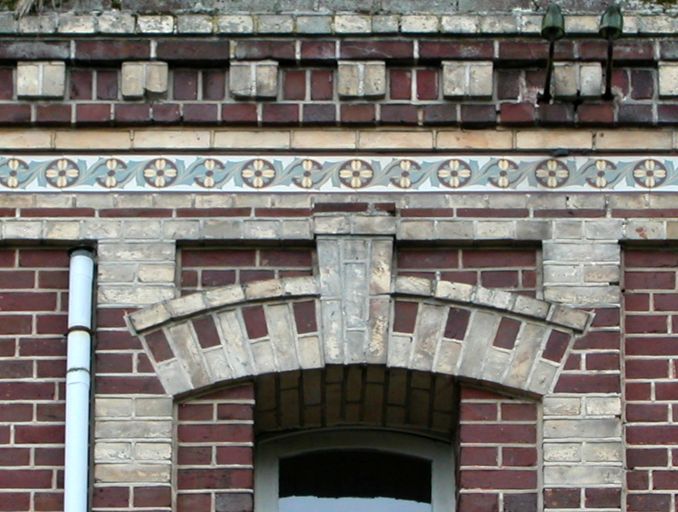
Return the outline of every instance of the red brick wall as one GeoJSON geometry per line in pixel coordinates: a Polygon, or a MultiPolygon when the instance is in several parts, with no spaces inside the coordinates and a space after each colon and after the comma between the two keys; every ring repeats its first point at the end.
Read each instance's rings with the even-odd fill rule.
{"type": "Polygon", "coordinates": [[[397,254],[397,266],[399,275],[423,277],[515,291],[521,291],[528,295],[534,296],[538,287],[537,274],[538,253],[535,248],[486,249],[476,248],[400,248],[397,254]]]}
{"type": "Polygon", "coordinates": [[[253,470],[253,443],[254,439],[253,420],[254,384],[243,384],[198,397],[179,405],[177,433],[178,439],[177,470],[177,512],[215,511],[220,512],[247,512],[252,510],[253,470]]]}
{"type": "Polygon", "coordinates": [[[66,353],[65,334],[67,327],[68,255],[66,250],[27,249],[0,248],[0,511],[63,511],[63,471],[66,353]]]}
{"type": "Polygon", "coordinates": [[[627,482],[628,486],[627,510],[634,512],[673,512],[678,495],[678,417],[678,292],[675,273],[678,268],[678,252],[674,250],[627,250],[625,254],[624,284],[625,315],[624,319],[625,339],[625,382],[627,482]]]}
{"type": "Polygon", "coordinates": [[[461,392],[458,435],[459,443],[458,478],[459,503],[458,512],[536,512],[538,508],[538,478],[539,468],[537,444],[538,439],[537,424],[537,402],[519,400],[478,389],[462,387],[461,392]]]}
{"type": "Polygon", "coordinates": [[[267,279],[302,276],[309,276],[313,274],[313,251],[310,247],[288,248],[271,247],[267,248],[225,248],[183,248],[181,252],[181,287],[184,294],[212,287],[267,279]]]}

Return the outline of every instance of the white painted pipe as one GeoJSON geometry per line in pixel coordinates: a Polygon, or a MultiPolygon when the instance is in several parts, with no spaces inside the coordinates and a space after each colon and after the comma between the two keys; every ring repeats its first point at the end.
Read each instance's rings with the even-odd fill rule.
{"type": "Polygon", "coordinates": [[[94,262],[92,253],[85,249],[79,249],[72,252],[70,261],[69,282],[69,298],[67,350],[65,442],[64,512],[87,512],[88,495],[90,396],[92,302],[94,262]]]}

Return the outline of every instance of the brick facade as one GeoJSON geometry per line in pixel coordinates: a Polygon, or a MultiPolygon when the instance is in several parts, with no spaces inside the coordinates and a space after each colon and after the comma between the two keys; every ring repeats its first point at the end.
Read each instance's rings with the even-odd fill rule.
{"type": "Polygon", "coordinates": [[[572,1],[566,7],[566,38],[556,43],[552,102],[540,101],[549,46],[538,36],[542,13],[530,2],[399,2],[380,0],[361,2],[307,1],[254,2],[201,2],[197,8],[176,0],[156,10],[151,0],[116,12],[93,0],[88,11],[15,15],[0,12],[0,375],[0,511],[63,511],[65,387],[69,249],[86,246],[95,252],[90,488],[89,510],[254,512],[257,459],[265,440],[314,431],[373,429],[427,437],[453,447],[455,462],[449,477],[457,512],[673,511],[678,503],[675,319],[678,219],[676,12],[667,7],[626,5],[624,36],[613,44],[612,101],[603,97],[608,44],[597,36],[602,1],[572,1]]]}

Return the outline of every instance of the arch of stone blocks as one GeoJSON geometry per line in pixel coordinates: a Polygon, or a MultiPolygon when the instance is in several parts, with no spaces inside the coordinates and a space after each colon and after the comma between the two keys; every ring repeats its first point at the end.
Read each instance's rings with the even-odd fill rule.
{"type": "Polygon", "coordinates": [[[367,336],[352,336],[352,330],[343,330],[344,336],[337,336],[336,323],[341,323],[341,309],[327,310],[329,301],[323,299],[321,286],[314,276],[269,280],[217,288],[159,303],[129,315],[129,328],[140,337],[168,394],[178,396],[224,382],[273,373],[323,368],[327,365],[346,364],[370,364],[450,375],[496,387],[541,396],[551,391],[566,360],[573,338],[585,331],[592,318],[588,312],[508,292],[463,284],[409,277],[395,278],[389,292],[375,300],[366,301],[365,313],[360,321],[367,336]]]}

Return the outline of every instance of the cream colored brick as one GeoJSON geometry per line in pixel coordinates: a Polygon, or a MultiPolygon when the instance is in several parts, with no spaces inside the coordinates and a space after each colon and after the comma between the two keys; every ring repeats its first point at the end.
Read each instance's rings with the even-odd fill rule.
{"type": "Polygon", "coordinates": [[[216,131],[214,135],[214,149],[287,149],[290,147],[291,131],[230,131],[216,131]]]}
{"type": "Polygon", "coordinates": [[[535,130],[524,130],[517,132],[516,139],[516,149],[553,149],[557,148],[576,149],[591,149],[593,145],[593,133],[583,130],[555,130],[551,131],[535,130]]]}
{"type": "Polygon", "coordinates": [[[669,97],[678,96],[678,63],[663,63],[665,62],[659,64],[658,78],[659,84],[659,94],[663,97],[669,97]]]}
{"type": "Polygon", "coordinates": [[[356,132],[352,131],[337,131],[325,130],[319,131],[315,130],[311,131],[300,131],[292,132],[292,148],[297,149],[354,149],[357,147],[356,136],[356,132]]]}
{"type": "Polygon", "coordinates": [[[206,130],[152,130],[138,130],[133,133],[133,147],[136,149],[161,149],[166,150],[167,148],[182,149],[206,149],[210,147],[210,132],[206,130]]]}
{"type": "Polygon", "coordinates": [[[96,397],[94,402],[95,410],[95,417],[131,417],[132,413],[132,400],[127,398],[108,398],[96,397]]]}
{"type": "Polygon", "coordinates": [[[672,132],[664,130],[603,130],[595,133],[595,149],[602,150],[626,150],[637,149],[645,151],[648,150],[667,150],[672,148],[672,132]]]}
{"type": "Polygon", "coordinates": [[[396,150],[407,149],[433,149],[433,138],[430,132],[408,132],[390,131],[376,131],[360,132],[358,145],[360,149],[392,149],[396,150]]]}
{"type": "Polygon", "coordinates": [[[151,283],[156,282],[161,282],[172,283],[175,279],[175,266],[166,264],[143,264],[139,266],[137,275],[140,282],[147,282],[151,283]]]}
{"type": "Polygon", "coordinates": [[[47,149],[51,148],[52,142],[52,132],[45,130],[19,130],[8,129],[4,130],[0,130],[0,146],[4,149],[47,149]]]}
{"type": "Polygon", "coordinates": [[[126,150],[131,148],[132,144],[131,132],[128,130],[57,130],[54,134],[54,145],[56,149],[109,149],[113,150],[117,149],[126,150]]]}
{"type": "Polygon", "coordinates": [[[100,483],[130,483],[139,484],[147,482],[169,482],[171,475],[171,464],[126,464],[96,464],[94,471],[95,479],[100,483]]]}
{"type": "Polygon", "coordinates": [[[509,131],[481,130],[475,131],[442,131],[437,133],[436,148],[439,149],[510,149],[513,147],[513,132],[509,131]]]}
{"type": "Polygon", "coordinates": [[[51,61],[47,62],[17,62],[17,81],[16,88],[17,96],[21,98],[63,98],[65,91],[65,63],[58,61],[51,61]]]}

